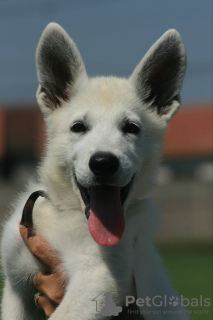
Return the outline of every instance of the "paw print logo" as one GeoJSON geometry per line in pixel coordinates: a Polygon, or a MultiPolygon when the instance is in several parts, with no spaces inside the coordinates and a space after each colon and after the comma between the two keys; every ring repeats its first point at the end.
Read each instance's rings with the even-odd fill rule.
{"type": "Polygon", "coordinates": [[[175,307],[179,304],[179,298],[177,297],[171,296],[173,297],[169,297],[169,304],[175,307]]]}

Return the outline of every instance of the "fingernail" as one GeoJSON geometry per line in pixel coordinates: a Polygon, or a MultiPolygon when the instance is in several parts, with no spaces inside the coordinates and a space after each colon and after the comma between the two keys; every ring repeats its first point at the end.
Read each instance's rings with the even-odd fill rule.
{"type": "Polygon", "coordinates": [[[22,225],[20,221],[19,228],[20,229],[24,229],[28,228],[28,226],[23,224],[22,222],[22,225]]]}

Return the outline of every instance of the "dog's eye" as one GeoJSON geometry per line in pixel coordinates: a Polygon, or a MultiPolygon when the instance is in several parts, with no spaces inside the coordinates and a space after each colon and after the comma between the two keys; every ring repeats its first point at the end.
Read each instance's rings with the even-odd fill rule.
{"type": "Polygon", "coordinates": [[[128,134],[128,133],[133,134],[138,134],[140,130],[138,125],[132,122],[127,122],[122,129],[123,133],[128,134]]]}
{"type": "Polygon", "coordinates": [[[73,124],[71,128],[71,131],[75,133],[84,133],[88,130],[87,129],[83,122],[77,122],[73,124]]]}

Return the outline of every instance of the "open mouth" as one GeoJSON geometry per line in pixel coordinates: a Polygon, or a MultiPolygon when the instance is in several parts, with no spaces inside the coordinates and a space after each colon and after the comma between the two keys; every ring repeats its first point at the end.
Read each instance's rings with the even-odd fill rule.
{"type": "Polygon", "coordinates": [[[88,220],[88,226],[91,234],[93,238],[99,245],[104,246],[112,246],[117,244],[120,240],[124,231],[125,225],[125,221],[123,211],[123,206],[126,200],[130,190],[133,182],[133,177],[130,182],[126,186],[119,188],[121,187],[106,185],[98,185],[90,187],[89,189],[85,188],[76,180],[81,196],[85,204],[85,213],[88,220]]]}

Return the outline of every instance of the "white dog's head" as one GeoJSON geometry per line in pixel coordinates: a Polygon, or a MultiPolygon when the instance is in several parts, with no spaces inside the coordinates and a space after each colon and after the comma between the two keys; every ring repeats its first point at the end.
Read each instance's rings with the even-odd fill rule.
{"type": "Polygon", "coordinates": [[[77,190],[86,208],[86,214],[89,221],[89,229],[95,241],[101,245],[115,245],[120,239],[124,229],[124,221],[123,208],[128,202],[130,195],[143,196],[153,181],[160,155],[162,136],[168,122],[177,111],[180,104],[180,92],[186,67],[186,56],[185,49],[180,36],[176,30],[169,30],[154,44],[133,72],[129,79],[122,79],[114,77],[101,77],[89,79],[86,73],[85,67],[75,44],[64,30],[58,24],[52,23],[47,26],[42,35],[37,49],[36,60],[38,73],[39,87],[37,93],[37,99],[46,120],[48,137],[46,164],[48,174],[45,179],[56,182],[62,186],[72,185],[77,190]]]}

